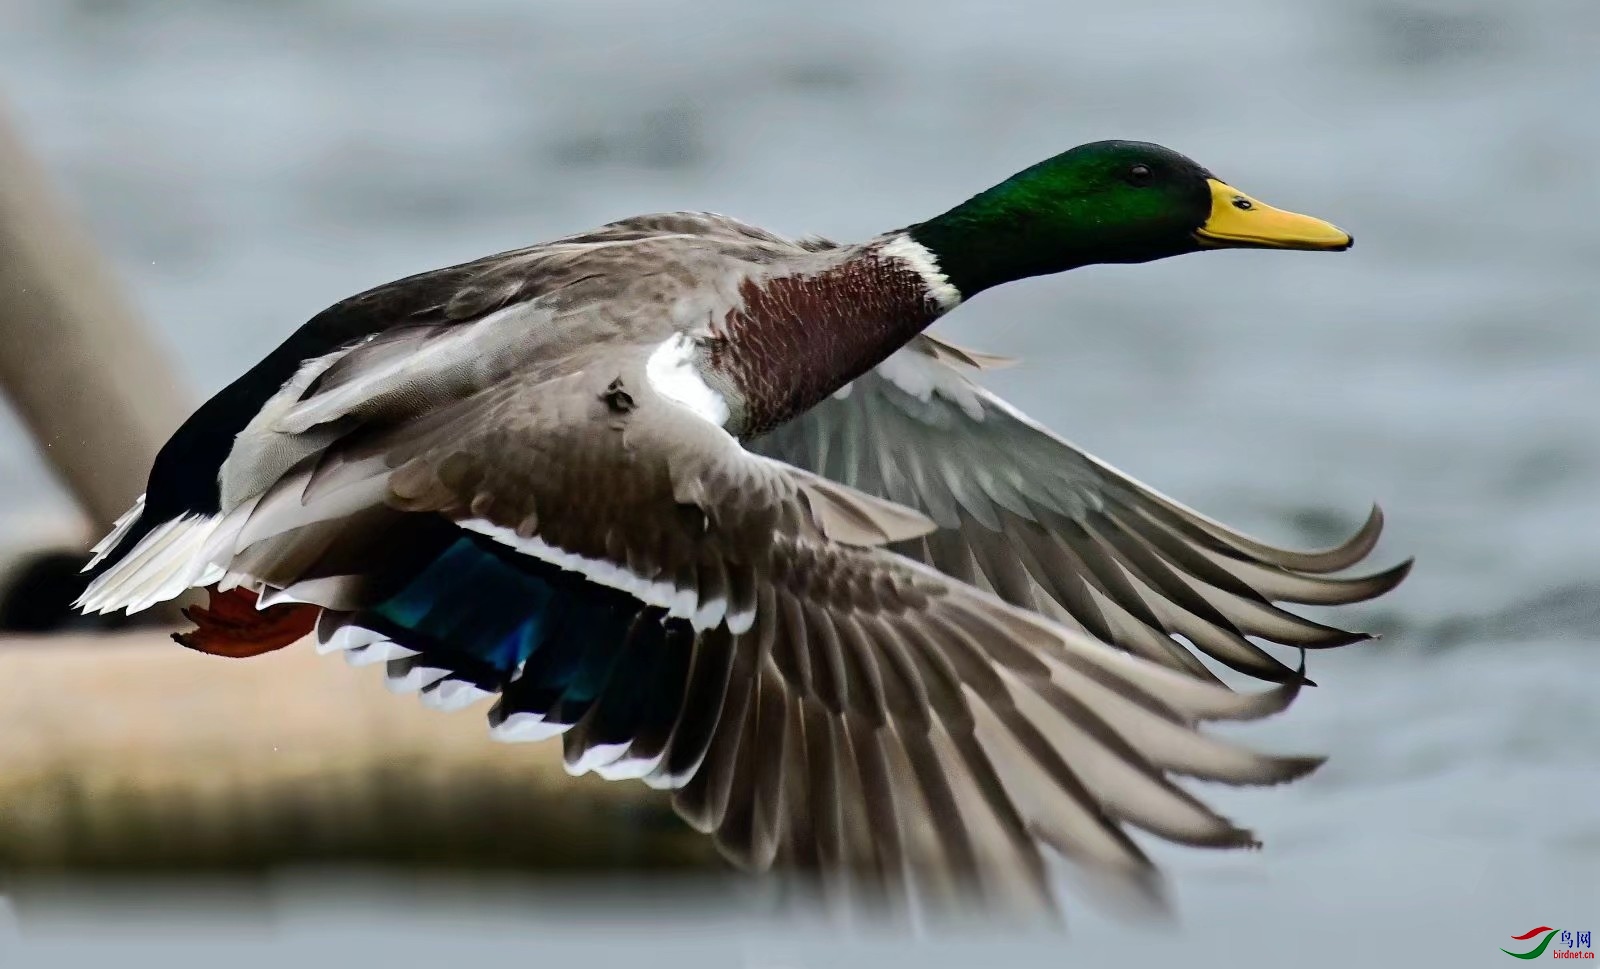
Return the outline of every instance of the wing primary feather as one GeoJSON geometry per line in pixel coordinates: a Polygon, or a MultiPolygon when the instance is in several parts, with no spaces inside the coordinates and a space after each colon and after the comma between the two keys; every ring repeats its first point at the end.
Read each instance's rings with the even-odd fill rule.
{"type": "Polygon", "coordinates": [[[1182,636],[1193,646],[1229,668],[1270,682],[1283,683],[1297,682],[1301,679],[1287,666],[1244,637],[1230,625],[1217,625],[1179,607],[1157,603],[1155,607],[1163,612],[1166,622],[1173,631],[1182,636]]]}
{"type": "Polygon", "coordinates": [[[1141,502],[1136,511],[1150,519],[1161,521],[1218,548],[1230,551],[1237,555],[1301,572],[1320,574],[1336,572],[1355,564],[1371,553],[1381,534],[1384,520],[1380,507],[1373,505],[1363,525],[1344,543],[1320,551],[1299,552],[1274,546],[1241,533],[1174,502],[1162,500],[1141,502]]]}
{"type": "Polygon", "coordinates": [[[1256,636],[1286,645],[1304,648],[1333,648],[1372,639],[1370,634],[1343,630],[1296,616],[1271,604],[1264,604],[1203,586],[1198,591],[1231,618],[1242,634],[1256,636]]]}
{"type": "Polygon", "coordinates": [[[1174,842],[1209,847],[1250,847],[1259,845],[1250,832],[1236,827],[1171,782],[1149,762],[1143,752],[1101,718],[1095,710],[1053,682],[1030,683],[1014,692],[1020,698],[1029,698],[1062,722],[1050,735],[1065,744],[1073,734],[1081,734],[1071,746],[1080,752],[1081,774],[1093,771],[1093,788],[1101,793],[1101,801],[1112,814],[1174,842]]]}
{"type": "Polygon", "coordinates": [[[851,706],[849,679],[845,666],[844,647],[840,640],[840,636],[828,612],[807,600],[802,603],[805,630],[813,659],[811,666],[815,679],[816,696],[832,713],[841,714],[851,706]]]}
{"type": "Polygon", "coordinates": [[[805,745],[805,799],[802,803],[807,804],[806,816],[815,844],[814,848],[819,870],[825,883],[837,880],[843,870],[846,851],[843,816],[844,798],[840,781],[840,764],[836,755],[835,720],[829,712],[812,698],[802,695],[796,698],[794,709],[799,717],[805,745]]]}
{"type": "Polygon", "coordinates": [[[709,834],[720,829],[728,810],[748,708],[751,704],[757,669],[755,643],[740,639],[733,642],[733,657],[726,685],[726,693],[702,762],[689,781],[673,794],[674,809],[695,829],[709,834]]]}
{"type": "Polygon", "coordinates": [[[962,820],[962,816],[953,791],[926,732],[908,731],[898,736],[924,801],[946,863],[960,884],[981,884],[979,862],[962,820]]]}
{"type": "Polygon", "coordinates": [[[1092,870],[1117,877],[1119,881],[1139,885],[1154,875],[1154,866],[1146,855],[1101,808],[1098,802],[1050,745],[1015,707],[984,707],[978,708],[977,736],[989,756],[1000,758],[997,767],[1008,791],[1016,797],[1034,835],[1067,857],[1092,870]]]}
{"type": "MultiPolygon", "coordinates": [[[[905,883],[906,865],[904,851],[904,837],[898,812],[899,808],[880,734],[880,728],[856,715],[850,714],[845,717],[844,723],[850,737],[870,829],[874,875],[884,886],[899,886],[905,883]]],[[[892,902],[898,892],[891,889],[888,900],[892,902]]]]}
{"type": "Polygon", "coordinates": [[[755,772],[755,792],[752,847],[752,865],[760,870],[770,866],[778,846],[784,839],[785,806],[785,772],[791,760],[789,728],[791,723],[789,708],[790,697],[769,657],[760,677],[755,772]]]}
{"type": "Polygon", "coordinates": [[[1048,593],[1056,599],[1091,636],[1106,642],[1115,642],[1116,635],[1091,591],[1090,578],[1061,544],[1031,530],[1018,529],[1018,550],[1034,577],[1048,593]]]}
{"type": "Polygon", "coordinates": [[[762,691],[760,671],[758,667],[753,672],[749,699],[743,715],[735,730],[738,740],[732,752],[727,799],[714,835],[715,843],[724,856],[735,865],[746,870],[761,870],[758,842],[760,836],[756,804],[760,794],[758,773],[760,760],[764,752],[759,749],[762,691]]]}
{"type": "Polygon", "coordinates": [[[812,747],[818,740],[806,726],[805,697],[791,693],[787,707],[789,719],[787,752],[788,761],[783,770],[784,800],[789,809],[784,820],[784,838],[779,847],[775,864],[817,882],[804,887],[822,887],[826,899],[828,890],[837,886],[824,880],[821,842],[823,838],[816,829],[827,821],[817,811],[812,789],[821,786],[820,779],[814,780],[811,766],[813,759],[812,747]]]}
{"type": "Polygon", "coordinates": [[[879,617],[863,616],[858,620],[862,630],[876,643],[878,656],[883,660],[878,665],[888,709],[901,727],[925,731],[931,724],[931,704],[926,685],[899,631],[879,617]]]}
{"type": "Polygon", "coordinates": [[[1366,575],[1339,577],[1302,575],[1274,566],[1233,558],[1201,548],[1198,553],[1216,564],[1217,570],[1224,572],[1236,580],[1232,588],[1207,578],[1212,584],[1238,594],[1238,584],[1254,590],[1271,601],[1311,605],[1335,606],[1370,600],[1389,592],[1407,577],[1414,563],[1411,558],[1387,569],[1366,575]]]}
{"type": "Polygon", "coordinates": [[[831,741],[834,776],[838,784],[840,835],[846,886],[851,897],[870,910],[884,910],[889,906],[890,888],[879,872],[877,837],[868,805],[869,800],[850,727],[845,718],[825,708],[831,741]]]}
{"type": "Polygon", "coordinates": [[[673,730],[661,768],[647,780],[657,787],[676,787],[699,771],[715,734],[727,700],[737,644],[736,638],[724,631],[711,631],[699,636],[693,648],[693,655],[680,717],[673,730]]]}
{"type": "Polygon", "coordinates": [[[984,805],[991,813],[1003,836],[1013,849],[1021,863],[1021,875],[1031,894],[1049,908],[1052,896],[1044,860],[1024,818],[1018,811],[1011,795],[972,730],[968,728],[948,731],[947,735],[954,751],[959,758],[984,805]]]}
{"type": "MultiPolygon", "coordinates": [[[[1184,607],[1213,622],[1218,621],[1215,609],[1184,580],[1172,572],[1173,567],[1188,575],[1242,596],[1262,596],[1259,591],[1220,564],[1219,560],[1243,563],[1247,561],[1190,542],[1164,527],[1127,512],[1114,505],[1108,505],[1100,514],[1113,527],[1097,528],[1096,532],[1139,569],[1150,583],[1184,607]]],[[[1257,568],[1268,569],[1275,567],[1257,564],[1257,568]]]]}
{"type": "Polygon", "coordinates": [[[1070,604],[1072,616],[1092,619],[1093,623],[1083,623],[1086,629],[1101,626],[1098,638],[1147,659],[1207,681],[1220,682],[1195,656],[1170,637],[1171,626],[1160,619],[1157,610],[1137,592],[1131,589],[1119,600],[1088,568],[1078,568],[1082,561],[1062,543],[1047,535],[1025,533],[1017,536],[1016,547],[1019,555],[1034,574],[1072,594],[1072,598],[1061,600],[1070,604]],[[1039,556],[1049,557],[1055,564],[1055,570],[1046,569],[1039,556]],[[1138,615],[1124,607],[1124,601],[1133,606],[1138,615]],[[1054,574],[1062,574],[1060,582],[1053,578],[1054,574]]]}
{"type": "Polygon", "coordinates": [[[811,694],[815,689],[812,659],[812,645],[809,640],[804,606],[794,596],[787,594],[774,596],[769,587],[763,587],[762,599],[773,601],[780,614],[767,613],[770,624],[779,627],[775,632],[772,655],[779,670],[787,681],[802,695],[811,694]]]}
{"type": "Polygon", "coordinates": [[[1113,555],[1108,555],[1105,549],[1096,543],[1091,534],[1075,521],[1055,520],[1057,539],[1077,561],[1091,582],[1101,593],[1124,609],[1137,621],[1149,627],[1161,629],[1161,622],[1150,610],[1144,598],[1130,581],[1113,555]]]}
{"type": "Polygon", "coordinates": [[[883,680],[874,653],[873,644],[859,621],[848,615],[835,615],[833,624],[838,634],[848,680],[848,694],[852,702],[850,709],[878,727],[889,722],[888,706],[883,680]]]}
{"type": "MultiPolygon", "coordinates": [[[[984,529],[971,519],[963,516],[962,532],[977,564],[998,596],[1011,604],[1030,611],[1038,611],[1039,605],[1034,596],[1034,583],[1030,578],[1024,562],[1019,561],[1015,548],[1006,541],[1010,536],[1001,532],[984,529]]],[[[1016,521],[1016,516],[1004,512],[1002,528],[1016,521]]]]}

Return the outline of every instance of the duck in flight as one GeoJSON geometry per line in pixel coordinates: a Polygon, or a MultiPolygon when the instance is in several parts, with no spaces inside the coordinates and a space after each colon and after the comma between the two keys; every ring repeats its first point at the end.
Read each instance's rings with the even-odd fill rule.
{"type": "Polygon", "coordinates": [[[133,612],[199,587],[210,595],[180,643],[219,656],[254,656],[314,634],[318,649],[382,667],[389,686],[445,710],[487,701],[491,734],[509,742],[561,737],[568,769],[668,788],[676,810],[743,868],[791,867],[866,893],[905,888],[1050,906],[1049,853],[1156,897],[1161,883],[1129,828],[1190,846],[1252,846],[1256,839],[1179,786],[1179,777],[1242,785],[1280,784],[1311,771],[1321,758],[1260,753],[1204,732],[1205,721],[1257,719],[1285,708],[1305,681],[1303,651],[1367,638],[1298,616],[1282,606],[1367,601],[1398,584],[1410,563],[1369,575],[1334,576],[1369,556],[1382,525],[1377,509],[1349,542],[1318,552],[1273,547],[1192,510],[1086,454],[984,389],[977,374],[995,358],[957,348],[923,331],[962,302],[1003,283],[1099,263],[1136,263],[1223,247],[1343,251],[1353,239],[1327,222],[1265,206],[1171,149],[1115,140],[1080,146],[1034,165],[934,218],[854,244],[789,239],[720,214],[651,214],[383,285],[328,307],[196,411],[158,454],[145,493],[96,549],[82,610],[133,612]],[[1217,666],[1268,681],[1263,690],[1235,692],[1217,666]],[[1299,669],[1281,663],[1259,641],[1302,649],[1299,669]]]}

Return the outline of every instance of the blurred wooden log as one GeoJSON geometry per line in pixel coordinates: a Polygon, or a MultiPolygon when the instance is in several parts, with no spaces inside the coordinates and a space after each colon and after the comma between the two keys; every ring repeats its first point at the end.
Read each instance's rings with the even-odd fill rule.
{"type": "Polygon", "coordinates": [[[6,116],[0,109],[0,345],[0,387],[11,400],[47,460],[102,534],[142,490],[154,454],[186,414],[186,399],[171,366],[118,289],[96,251],[53,192],[43,169],[30,157],[6,116]]]}
{"type": "Polygon", "coordinates": [[[560,765],[560,744],[503,745],[487,738],[482,706],[449,715],[426,709],[414,698],[389,695],[376,669],[353,669],[302,644],[252,660],[225,660],[184,650],[157,633],[0,640],[0,871],[251,871],[293,864],[332,863],[570,871],[702,868],[718,864],[709,841],[674,818],[662,796],[639,783],[568,777],[560,765]]]}

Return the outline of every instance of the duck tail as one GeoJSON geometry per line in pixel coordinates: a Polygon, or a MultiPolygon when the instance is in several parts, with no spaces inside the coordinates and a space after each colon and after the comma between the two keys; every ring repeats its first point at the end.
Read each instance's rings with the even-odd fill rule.
{"type": "Polygon", "coordinates": [[[149,512],[142,497],[94,548],[90,560],[83,570],[88,576],[88,584],[72,605],[84,613],[108,613],[121,610],[131,614],[177,596],[190,588],[212,585],[223,577],[222,568],[210,565],[212,545],[226,516],[182,511],[171,518],[149,512]]]}

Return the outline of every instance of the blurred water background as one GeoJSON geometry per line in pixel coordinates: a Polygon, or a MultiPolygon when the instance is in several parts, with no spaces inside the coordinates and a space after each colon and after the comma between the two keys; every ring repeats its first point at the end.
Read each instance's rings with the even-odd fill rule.
{"type": "MultiPolygon", "coordinates": [[[[1157,852],[1174,876],[1184,924],[1175,935],[1127,929],[1075,906],[1072,942],[993,942],[923,950],[929,966],[992,958],[1093,964],[1139,954],[1193,964],[1397,965],[1423,957],[1476,966],[1530,925],[1590,927],[1600,916],[1600,644],[1600,415],[1600,5],[1591,0],[1306,0],[753,3],[749,0],[296,0],[292,1],[0,0],[0,91],[200,395],[218,389],[326,303],[385,280],[650,210],[711,208],[783,231],[853,238],[923,218],[1053,152],[1107,136],[1155,140],[1190,154],[1248,193],[1350,228],[1359,244],[1342,256],[1239,252],[1069,273],[988,293],[937,328],[958,342],[1026,360],[990,379],[1018,406],[1097,454],[1184,501],[1265,537],[1320,546],[1343,536],[1376,498],[1388,513],[1387,560],[1417,555],[1414,577],[1363,616],[1383,641],[1312,659],[1319,688],[1249,738],[1280,749],[1332,753],[1322,772],[1285,790],[1204,792],[1265,837],[1263,853],[1157,852]]],[[[344,894],[288,877],[251,891],[239,910],[308,945],[522,946],[638,948],[655,959],[774,966],[881,960],[892,943],[858,940],[856,949],[714,906],[648,917],[649,901],[567,907],[514,887],[399,893],[363,881],[344,894]]],[[[0,416],[0,546],[71,533],[73,512],[9,417],[0,416]]],[[[75,896],[39,918],[40,937],[68,936],[121,903],[75,896]]],[[[185,929],[200,920],[180,905],[140,908],[139,925],[185,929]]]]}

